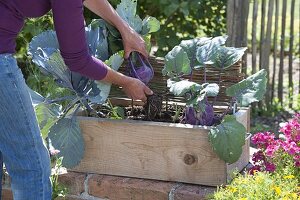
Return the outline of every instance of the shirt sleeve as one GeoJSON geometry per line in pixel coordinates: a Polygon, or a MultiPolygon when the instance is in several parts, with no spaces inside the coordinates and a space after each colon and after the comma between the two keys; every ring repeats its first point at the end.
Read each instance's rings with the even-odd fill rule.
{"type": "Polygon", "coordinates": [[[60,48],[61,54],[63,58],[65,63],[71,71],[77,72],[92,79],[96,80],[100,80],[104,78],[107,73],[107,69],[104,63],[100,60],[94,57],[89,54],[88,47],[86,41],[84,20],[83,13],[83,0],[51,0],[51,3],[55,28],[60,48]]]}

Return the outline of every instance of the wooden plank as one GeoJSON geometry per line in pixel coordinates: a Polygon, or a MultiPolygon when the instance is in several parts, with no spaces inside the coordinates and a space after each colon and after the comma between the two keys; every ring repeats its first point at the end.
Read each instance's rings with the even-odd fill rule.
{"type": "Polygon", "coordinates": [[[244,108],[240,108],[240,110],[235,114],[237,121],[244,125],[244,128],[245,126],[247,132],[249,133],[250,131],[250,108],[242,107],[244,108]]]}
{"type": "Polygon", "coordinates": [[[78,117],[85,142],[85,154],[83,159],[78,166],[71,170],[85,172],[144,178],[201,184],[214,186],[226,183],[227,176],[226,172],[227,168],[226,164],[214,153],[208,140],[208,132],[211,127],[206,127],[194,126],[186,124],[180,124],[153,122],[149,122],[126,120],[111,120],[86,117],[78,117]]]}
{"type": "Polygon", "coordinates": [[[84,158],[75,170],[92,172],[103,174],[110,174],[114,175],[166,180],[170,181],[191,182],[211,185],[223,183],[225,174],[225,167],[222,161],[218,159],[211,149],[210,145],[207,141],[207,130],[188,128],[189,126],[179,128],[174,124],[167,126],[158,126],[151,123],[130,122],[106,120],[89,120],[85,119],[81,121],[81,127],[84,133],[84,137],[86,145],[85,154],[84,158]],[[190,155],[195,158],[195,163],[188,165],[184,162],[185,157],[190,155]]]}

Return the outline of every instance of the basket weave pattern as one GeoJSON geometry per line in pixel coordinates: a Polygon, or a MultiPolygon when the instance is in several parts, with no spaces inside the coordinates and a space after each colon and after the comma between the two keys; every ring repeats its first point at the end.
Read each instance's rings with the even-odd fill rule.
{"type": "MultiPolygon", "coordinates": [[[[244,79],[245,75],[241,71],[241,62],[237,62],[237,63],[225,70],[221,74],[221,80],[219,84],[219,70],[209,65],[206,69],[206,78],[208,83],[216,83],[220,85],[220,90],[219,94],[217,98],[217,104],[223,105],[229,103],[231,98],[225,95],[225,91],[226,87],[228,87],[244,79]]],[[[168,94],[167,82],[168,77],[162,75],[162,70],[164,66],[164,59],[157,57],[149,57],[149,61],[152,66],[154,70],[154,78],[150,81],[149,87],[156,93],[161,94],[168,94]]],[[[202,68],[193,72],[192,81],[201,84],[204,82],[204,72],[202,68]]],[[[111,92],[110,97],[127,97],[120,89],[116,87],[112,87],[112,91],[111,92]]],[[[183,97],[177,97],[171,94],[164,95],[164,100],[172,101],[177,102],[182,102],[184,101],[183,97]]],[[[120,68],[120,72],[125,73],[125,65],[120,68]]]]}

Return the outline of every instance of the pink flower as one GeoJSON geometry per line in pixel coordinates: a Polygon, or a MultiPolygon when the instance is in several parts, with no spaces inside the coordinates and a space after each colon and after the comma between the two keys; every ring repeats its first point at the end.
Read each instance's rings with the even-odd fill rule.
{"type": "Polygon", "coordinates": [[[255,144],[260,148],[266,148],[267,145],[274,140],[275,136],[274,134],[269,132],[264,132],[266,133],[258,132],[260,133],[256,133],[251,139],[254,144],[255,144]]]}
{"type": "Polygon", "coordinates": [[[276,168],[276,166],[272,163],[265,162],[267,163],[265,163],[266,171],[270,172],[274,172],[276,168]]]}
{"type": "Polygon", "coordinates": [[[300,167],[300,155],[295,155],[294,158],[295,165],[296,167],[300,167]]]}
{"type": "Polygon", "coordinates": [[[284,151],[291,155],[293,155],[297,153],[300,153],[300,147],[298,147],[296,143],[293,141],[289,141],[291,142],[286,142],[282,143],[282,148],[283,146],[284,151]]]}
{"type": "Polygon", "coordinates": [[[272,144],[268,146],[267,147],[265,151],[265,152],[268,157],[273,157],[274,153],[280,148],[280,145],[278,144],[272,144]]]}
{"type": "MultiPolygon", "coordinates": [[[[274,172],[276,168],[276,163],[283,161],[287,161],[287,159],[291,159],[294,164],[294,167],[300,167],[300,113],[297,113],[293,119],[288,122],[280,124],[281,127],[279,131],[283,133],[279,138],[275,138],[275,134],[268,132],[263,132],[265,133],[260,132],[256,134],[251,138],[253,143],[257,145],[259,151],[253,154],[252,161],[254,162],[255,166],[250,169],[259,171],[264,170],[270,172],[274,172]]],[[[285,163],[281,163],[284,165],[277,165],[283,167],[284,167],[285,163]]]]}
{"type": "Polygon", "coordinates": [[[266,159],[264,154],[261,150],[259,151],[258,151],[253,154],[252,160],[255,164],[256,163],[260,161],[265,161],[265,159],[266,159]]]}

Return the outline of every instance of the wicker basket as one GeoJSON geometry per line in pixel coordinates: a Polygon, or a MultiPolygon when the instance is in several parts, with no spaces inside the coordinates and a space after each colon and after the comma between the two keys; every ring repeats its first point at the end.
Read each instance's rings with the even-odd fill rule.
{"type": "MultiPolygon", "coordinates": [[[[177,97],[173,95],[168,93],[168,89],[166,84],[168,77],[162,75],[162,70],[164,66],[164,59],[159,57],[150,57],[149,60],[154,70],[154,78],[150,81],[149,87],[156,93],[163,94],[167,94],[169,95],[163,95],[165,100],[177,102],[183,102],[183,97],[177,97]]],[[[229,103],[231,98],[225,95],[225,88],[230,86],[244,79],[245,75],[241,71],[241,62],[236,63],[236,64],[225,70],[221,74],[220,91],[215,105],[225,105],[229,103]]],[[[208,83],[218,83],[219,77],[219,71],[215,68],[211,66],[207,66],[206,78],[208,83]]],[[[202,84],[204,78],[203,69],[195,71],[192,77],[193,81],[202,84]]],[[[120,89],[116,87],[112,87],[112,91],[111,92],[110,97],[127,97],[120,89]]],[[[119,72],[125,73],[125,67],[121,67],[119,72]]]]}

